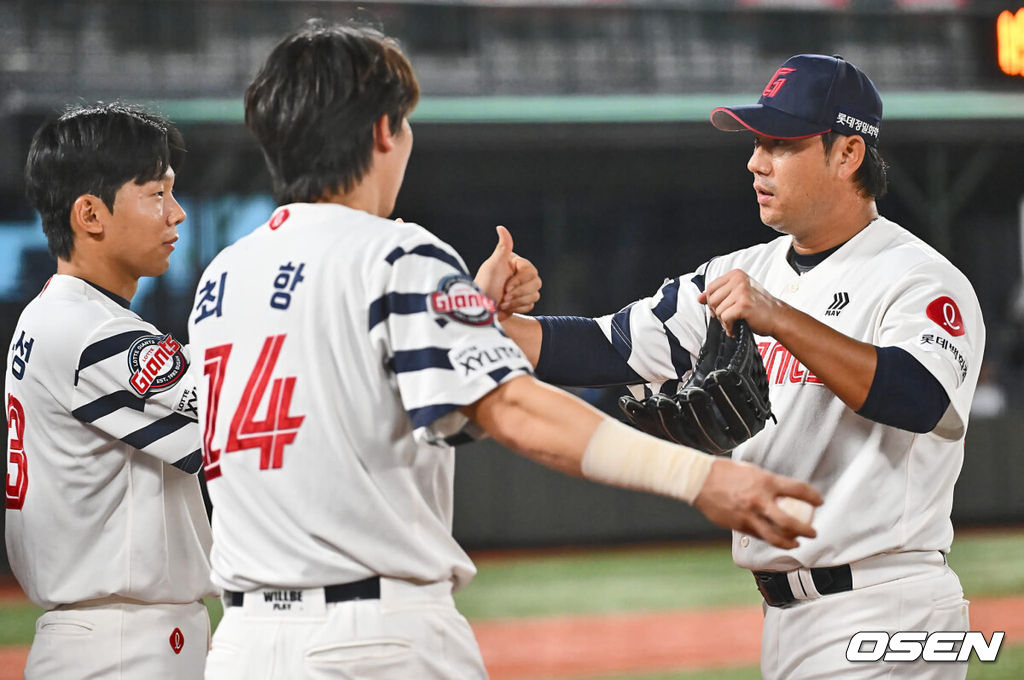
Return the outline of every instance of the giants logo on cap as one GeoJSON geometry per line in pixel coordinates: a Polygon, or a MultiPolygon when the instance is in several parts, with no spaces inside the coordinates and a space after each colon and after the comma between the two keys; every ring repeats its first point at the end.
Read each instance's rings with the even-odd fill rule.
{"type": "Polygon", "coordinates": [[[768,98],[775,97],[787,79],[781,77],[797,70],[789,67],[780,67],[772,77],[762,92],[762,96],[768,98]]]}
{"type": "Polygon", "coordinates": [[[185,374],[188,365],[181,351],[181,345],[168,333],[163,336],[155,335],[141,336],[130,346],[128,353],[128,365],[132,373],[128,383],[141,396],[161,392],[170,388],[185,374]]]}

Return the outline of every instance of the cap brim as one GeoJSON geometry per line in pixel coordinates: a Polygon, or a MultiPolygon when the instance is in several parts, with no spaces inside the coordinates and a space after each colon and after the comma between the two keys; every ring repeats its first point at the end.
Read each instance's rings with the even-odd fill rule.
{"type": "Polygon", "coordinates": [[[739,131],[748,130],[763,136],[778,139],[799,139],[811,137],[828,132],[830,128],[822,128],[818,125],[763,105],[757,104],[748,106],[718,107],[711,112],[711,122],[717,128],[724,131],[739,131]]]}

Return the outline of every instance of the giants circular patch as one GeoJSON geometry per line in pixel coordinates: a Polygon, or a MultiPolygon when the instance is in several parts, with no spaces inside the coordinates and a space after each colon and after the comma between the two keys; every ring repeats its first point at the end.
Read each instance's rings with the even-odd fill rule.
{"type": "Polygon", "coordinates": [[[492,323],[497,308],[493,300],[479,290],[474,282],[463,274],[454,274],[445,277],[439,283],[437,291],[431,294],[430,301],[433,311],[447,316],[462,323],[478,326],[488,325],[492,323]]]}
{"type": "Polygon", "coordinates": [[[929,318],[953,336],[961,336],[965,334],[965,329],[961,314],[955,302],[949,296],[943,296],[934,300],[927,306],[926,313],[929,318]]]}
{"type": "Polygon", "coordinates": [[[133,342],[128,351],[128,366],[131,373],[129,384],[141,396],[162,392],[172,387],[186,372],[188,365],[181,351],[181,345],[170,334],[142,336],[133,342]]]}

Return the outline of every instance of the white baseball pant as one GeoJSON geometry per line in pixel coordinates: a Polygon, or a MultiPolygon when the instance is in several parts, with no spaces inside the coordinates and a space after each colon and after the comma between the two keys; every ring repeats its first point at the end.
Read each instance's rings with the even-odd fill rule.
{"type": "MultiPolygon", "coordinates": [[[[487,677],[476,640],[466,619],[455,609],[450,583],[419,585],[381,577],[380,598],[320,604],[299,612],[291,609],[276,611],[262,598],[263,590],[246,593],[244,605],[227,607],[214,636],[206,670],[206,680],[270,680],[284,678],[291,680],[418,680],[483,679],[487,677]]],[[[305,601],[315,600],[311,595],[321,588],[303,592],[305,601]]]]}
{"type": "Polygon", "coordinates": [[[210,623],[207,609],[202,602],[183,604],[151,604],[109,598],[102,600],[63,606],[49,611],[39,617],[25,670],[25,680],[64,680],[89,679],[132,680],[140,678],[159,678],[171,680],[194,680],[202,676],[210,639],[210,623]]]}
{"type": "Polygon", "coordinates": [[[854,590],[801,601],[784,608],[766,606],[762,638],[761,668],[763,680],[866,679],[964,680],[968,668],[966,662],[923,662],[847,661],[846,654],[851,638],[861,631],[886,631],[890,636],[899,631],[969,631],[968,601],[964,599],[959,579],[936,551],[929,555],[918,553],[919,563],[907,564],[908,553],[897,554],[886,564],[885,556],[871,557],[861,569],[857,562],[851,565],[854,590]],[[895,578],[859,588],[857,583],[882,579],[888,571],[895,578]]]}

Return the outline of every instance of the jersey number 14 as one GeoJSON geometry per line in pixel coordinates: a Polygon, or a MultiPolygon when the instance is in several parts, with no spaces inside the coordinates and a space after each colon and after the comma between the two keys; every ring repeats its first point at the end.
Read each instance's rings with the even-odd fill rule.
{"type": "MultiPolygon", "coordinates": [[[[282,334],[267,337],[245,387],[242,397],[234,413],[223,453],[257,448],[260,453],[260,469],[281,468],[284,447],[294,442],[305,415],[289,415],[296,377],[270,379],[286,336],[282,334]],[[270,395],[265,418],[257,419],[256,414],[268,391],[270,395]]],[[[207,406],[203,443],[203,450],[206,478],[212,480],[221,475],[220,462],[221,450],[212,448],[222,386],[233,344],[224,344],[207,349],[204,358],[204,374],[208,379],[209,396],[207,406]]]]}

